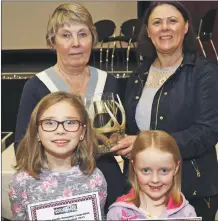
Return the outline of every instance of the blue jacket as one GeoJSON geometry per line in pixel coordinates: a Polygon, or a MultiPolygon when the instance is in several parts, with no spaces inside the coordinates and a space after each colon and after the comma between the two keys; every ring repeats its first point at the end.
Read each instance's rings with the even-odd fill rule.
{"type": "MultiPolygon", "coordinates": [[[[216,154],[215,146],[218,140],[218,66],[207,60],[194,54],[185,54],[184,59],[182,63],[175,72],[163,85],[157,92],[154,98],[152,106],[150,126],[151,130],[163,130],[171,134],[176,140],[180,149],[183,158],[182,173],[182,191],[188,199],[206,196],[212,196],[218,193],[218,164],[216,154]]],[[[153,61],[147,59],[131,77],[127,84],[125,99],[125,105],[127,124],[127,134],[137,135],[139,131],[135,119],[136,107],[140,98],[145,83],[148,75],[149,68],[153,61]]]]}
{"type": "MultiPolygon", "coordinates": [[[[121,197],[114,203],[109,207],[109,211],[107,215],[107,220],[130,220],[149,219],[152,217],[147,216],[143,210],[137,207],[132,203],[125,202],[129,195],[135,194],[131,190],[130,193],[121,197]]],[[[177,206],[173,201],[171,196],[168,202],[166,211],[163,212],[159,218],[174,218],[191,217],[195,217],[197,216],[195,210],[189,203],[185,198],[183,194],[181,194],[182,198],[181,203],[177,206]]]]}

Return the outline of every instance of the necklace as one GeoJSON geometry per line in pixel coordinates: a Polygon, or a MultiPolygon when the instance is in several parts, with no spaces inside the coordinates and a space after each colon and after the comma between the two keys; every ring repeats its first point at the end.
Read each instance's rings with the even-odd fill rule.
{"type": "MultiPolygon", "coordinates": [[[[57,68],[59,72],[63,77],[66,81],[71,88],[72,86],[72,84],[68,77],[67,77],[65,73],[64,75],[58,66],[57,67],[57,68]]],[[[79,95],[80,93],[82,88],[86,77],[86,75],[85,73],[82,81],[80,85],[78,86],[80,87],[77,87],[76,91],[79,95]]],[[[80,73],[79,75],[81,75],[80,73]]]]}

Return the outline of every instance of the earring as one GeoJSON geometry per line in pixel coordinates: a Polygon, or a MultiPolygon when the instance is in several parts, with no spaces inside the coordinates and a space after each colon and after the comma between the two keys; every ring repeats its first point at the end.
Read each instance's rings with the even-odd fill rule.
{"type": "Polygon", "coordinates": [[[149,39],[150,37],[147,27],[146,30],[147,33],[149,39]]]}
{"type": "Polygon", "coordinates": [[[81,134],[80,139],[81,140],[83,140],[83,136],[81,134]]]}
{"type": "Polygon", "coordinates": [[[39,143],[41,141],[38,133],[37,132],[37,137],[39,143]]]}

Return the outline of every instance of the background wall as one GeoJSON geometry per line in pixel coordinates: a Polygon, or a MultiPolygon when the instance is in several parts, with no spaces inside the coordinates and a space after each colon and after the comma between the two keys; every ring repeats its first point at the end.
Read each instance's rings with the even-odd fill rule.
{"type": "MultiPolygon", "coordinates": [[[[64,1],[48,2],[27,2],[29,1],[21,2],[10,2],[2,1],[2,49],[42,49],[46,48],[45,37],[47,24],[49,17],[52,13],[55,8],[60,4],[64,3],[64,1]]],[[[137,18],[137,1],[125,2],[92,2],[88,1],[84,2],[80,1],[89,11],[93,17],[93,21],[95,22],[102,19],[110,19],[114,21],[117,27],[117,35],[119,32],[119,28],[122,23],[126,20],[132,18],[137,18]]]]}

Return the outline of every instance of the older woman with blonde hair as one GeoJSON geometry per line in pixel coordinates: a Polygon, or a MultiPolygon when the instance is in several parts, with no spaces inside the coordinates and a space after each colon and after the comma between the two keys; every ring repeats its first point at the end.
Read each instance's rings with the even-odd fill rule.
{"type": "MultiPolygon", "coordinates": [[[[85,97],[98,93],[111,92],[118,93],[117,84],[115,77],[99,69],[89,66],[88,62],[89,62],[91,51],[97,41],[97,33],[91,16],[87,9],[80,4],[71,2],[62,4],[57,7],[52,14],[48,22],[46,37],[47,45],[52,49],[56,51],[57,57],[57,61],[55,65],[37,74],[27,81],[24,87],[20,103],[17,119],[15,138],[15,149],[23,137],[29,121],[31,113],[36,105],[43,97],[52,92],[59,91],[73,92],[85,97]]],[[[123,176],[118,164],[112,154],[106,154],[98,159],[97,166],[101,169],[105,176],[108,184],[108,197],[105,209],[113,202],[115,201],[116,197],[123,193],[124,183],[123,176]]]]}

